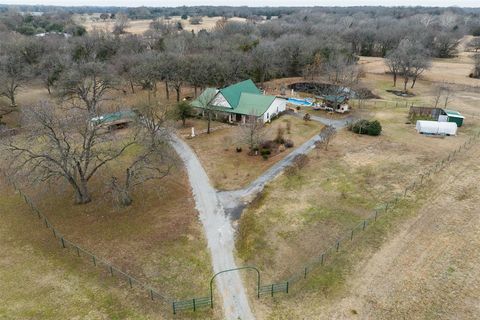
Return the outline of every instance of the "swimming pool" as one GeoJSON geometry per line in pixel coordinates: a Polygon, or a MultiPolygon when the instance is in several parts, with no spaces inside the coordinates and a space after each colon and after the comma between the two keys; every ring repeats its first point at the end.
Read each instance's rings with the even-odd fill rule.
{"type": "Polygon", "coordinates": [[[306,99],[288,98],[288,102],[289,102],[296,105],[303,106],[312,106],[313,104],[313,99],[306,98],[306,99]]]}

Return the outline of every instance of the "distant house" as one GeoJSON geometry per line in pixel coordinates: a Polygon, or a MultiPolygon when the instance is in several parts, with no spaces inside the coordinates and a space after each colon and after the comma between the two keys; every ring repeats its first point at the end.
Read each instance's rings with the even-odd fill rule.
{"type": "Polygon", "coordinates": [[[347,112],[349,111],[349,107],[348,103],[349,99],[347,96],[341,95],[323,95],[325,96],[321,96],[322,101],[325,107],[330,109],[336,112],[343,113],[347,112]]]}
{"type": "Polygon", "coordinates": [[[253,116],[265,122],[270,122],[272,118],[285,111],[287,101],[285,98],[263,94],[250,79],[220,89],[208,88],[202,92],[200,96],[192,102],[192,106],[197,109],[200,113],[205,114],[205,109],[213,110],[215,119],[225,120],[231,123],[236,122],[246,123],[247,117],[253,116]]]}

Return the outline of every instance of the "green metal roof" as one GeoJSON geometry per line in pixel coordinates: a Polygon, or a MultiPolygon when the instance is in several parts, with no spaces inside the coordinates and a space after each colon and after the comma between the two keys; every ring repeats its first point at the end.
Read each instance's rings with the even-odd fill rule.
{"type": "Polygon", "coordinates": [[[239,103],[237,107],[233,111],[234,113],[248,115],[252,115],[259,116],[264,114],[276,98],[275,96],[271,96],[259,94],[245,93],[245,92],[240,95],[239,103]]]}
{"type": "Polygon", "coordinates": [[[90,120],[98,124],[112,122],[124,119],[134,119],[138,116],[137,115],[134,111],[118,111],[120,112],[109,113],[101,115],[93,118],[90,120]]]}
{"type": "MultiPolygon", "coordinates": [[[[263,95],[261,91],[256,87],[252,80],[249,79],[219,90],[219,91],[232,107],[233,108],[229,108],[221,106],[214,106],[214,109],[223,112],[247,115],[253,115],[260,116],[264,114],[276,98],[275,96],[263,95]]],[[[211,102],[217,93],[217,90],[213,88],[207,88],[199,97],[192,102],[192,106],[199,108],[204,108],[205,104],[211,102]]]]}
{"type": "Polygon", "coordinates": [[[453,117],[460,118],[464,119],[465,117],[461,115],[458,111],[445,109],[443,110],[449,117],[453,117]]]}
{"type": "Polygon", "coordinates": [[[210,103],[216,95],[217,91],[215,88],[206,88],[191,104],[193,107],[204,108],[205,105],[210,103]]]}
{"type": "Polygon", "coordinates": [[[262,93],[255,85],[251,79],[249,79],[229,86],[220,90],[220,91],[224,97],[234,109],[239,105],[240,97],[243,93],[248,93],[260,95],[262,93]]]}
{"type": "Polygon", "coordinates": [[[323,99],[330,102],[335,103],[343,103],[346,99],[346,97],[344,96],[326,95],[322,97],[324,98],[323,99]]]}

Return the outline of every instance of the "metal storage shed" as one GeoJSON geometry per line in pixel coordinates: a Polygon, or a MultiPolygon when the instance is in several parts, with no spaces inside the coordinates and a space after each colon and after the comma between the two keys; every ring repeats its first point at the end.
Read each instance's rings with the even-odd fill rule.
{"type": "Polygon", "coordinates": [[[458,127],[460,127],[464,124],[463,123],[465,117],[463,116],[457,111],[445,109],[443,109],[443,111],[447,117],[447,121],[456,123],[458,127]]]}
{"type": "Polygon", "coordinates": [[[441,135],[445,135],[449,136],[452,135],[456,135],[457,129],[457,124],[454,122],[444,122],[430,121],[418,120],[416,124],[416,129],[420,134],[441,135]]]}

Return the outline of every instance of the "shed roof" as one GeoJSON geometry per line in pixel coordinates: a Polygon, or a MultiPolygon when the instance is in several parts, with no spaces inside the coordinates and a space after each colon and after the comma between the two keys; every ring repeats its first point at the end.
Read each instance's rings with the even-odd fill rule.
{"type": "Polygon", "coordinates": [[[111,113],[104,114],[93,118],[92,117],[91,121],[101,124],[106,123],[122,120],[130,120],[134,119],[138,116],[137,115],[134,111],[128,110],[126,111],[122,111],[111,113]]]}
{"type": "Polygon", "coordinates": [[[250,79],[231,85],[219,90],[234,110],[238,106],[242,93],[248,93],[260,95],[262,93],[255,85],[251,79],[250,79]]]}
{"type": "Polygon", "coordinates": [[[344,96],[326,95],[322,97],[324,98],[323,99],[330,102],[335,103],[343,103],[346,99],[346,97],[344,96]]]}
{"type": "Polygon", "coordinates": [[[458,111],[446,109],[442,110],[450,117],[460,118],[464,119],[465,117],[461,115],[458,111]]]}

